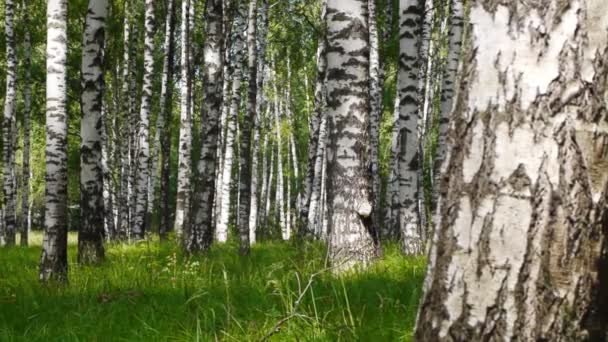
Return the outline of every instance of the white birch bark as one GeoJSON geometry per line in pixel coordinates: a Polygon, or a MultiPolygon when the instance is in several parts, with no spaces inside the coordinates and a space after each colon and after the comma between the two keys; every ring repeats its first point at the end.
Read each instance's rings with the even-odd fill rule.
{"type": "Polygon", "coordinates": [[[328,70],[327,82],[329,131],[327,204],[329,211],[329,257],[337,272],[349,269],[357,265],[365,266],[374,258],[375,250],[372,234],[371,217],[372,212],[371,189],[371,177],[366,159],[369,147],[369,132],[367,128],[369,120],[369,55],[360,52],[369,50],[368,30],[368,2],[364,0],[328,0],[326,16],[328,48],[327,54],[328,70]]]}
{"type": "Polygon", "coordinates": [[[57,281],[67,281],[68,270],[67,255],[67,181],[67,87],[67,53],[68,49],[67,30],[67,0],[48,0],[47,5],[47,42],[46,85],[46,178],[44,232],[39,278],[42,282],[57,281]]]}
{"type": "Polygon", "coordinates": [[[220,134],[220,118],[222,105],[223,67],[223,9],[221,0],[208,0],[206,6],[206,37],[203,52],[204,62],[203,73],[205,89],[203,106],[205,121],[203,129],[201,152],[195,175],[195,188],[193,200],[192,220],[185,231],[184,242],[185,250],[191,253],[206,249],[212,244],[215,226],[213,220],[214,199],[218,142],[220,134]]]}
{"type": "Polygon", "coordinates": [[[190,19],[190,0],[183,0],[182,5],[181,40],[181,69],[180,92],[180,124],[178,154],[178,171],[176,209],[174,229],[177,236],[181,237],[183,228],[189,216],[189,211],[191,192],[191,178],[192,160],[191,156],[192,134],[192,120],[190,107],[191,103],[190,98],[190,43],[190,29],[189,25],[190,19]]]}
{"type": "Polygon", "coordinates": [[[6,52],[6,93],[4,101],[3,130],[3,159],[4,165],[3,172],[4,208],[4,215],[5,223],[3,233],[0,241],[9,246],[15,245],[16,229],[16,209],[17,189],[15,172],[14,157],[16,150],[13,137],[17,133],[14,129],[16,120],[15,116],[16,110],[16,97],[17,63],[15,53],[14,20],[15,14],[15,8],[13,0],[5,0],[5,30],[6,52]]]}
{"type": "Polygon", "coordinates": [[[279,226],[283,240],[288,240],[290,237],[290,230],[286,220],[284,190],[284,180],[282,150],[282,143],[281,124],[279,112],[281,112],[277,89],[277,78],[274,60],[273,62],[273,84],[275,96],[274,103],[274,115],[277,149],[277,172],[276,176],[277,180],[275,203],[278,208],[279,222],[279,226]]]}
{"type": "Polygon", "coordinates": [[[608,69],[604,66],[607,55],[608,3],[601,0],[575,1],[544,0],[533,3],[518,1],[492,6],[480,0],[471,2],[469,36],[463,49],[463,63],[448,132],[448,152],[441,185],[444,190],[439,201],[440,221],[433,237],[424,295],[418,319],[415,339],[422,341],[479,341],[510,340],[533,341],[602,341],[606,339],[607,315],[606,228],[607,224],[608,176],[605,171],[608,158],[608,130],[605,108],[607,90],[608,69]]]}
{"type": "Polygon", "coordinates": [[[147,219],[148,186],[150,150],[149,141],[149,124],[151,108],[152,94],[152,79],[154,71],[154,44],[155,18],[154,16],[155,0],[145,0],[145,29],[144,52],[144,71],[141,98],[139,123],[138,128],[136,189],[135,190],[136,200],[134,224],[133,225],[133,239],[140,240],[144,239],[148,224],[147,219]]]}

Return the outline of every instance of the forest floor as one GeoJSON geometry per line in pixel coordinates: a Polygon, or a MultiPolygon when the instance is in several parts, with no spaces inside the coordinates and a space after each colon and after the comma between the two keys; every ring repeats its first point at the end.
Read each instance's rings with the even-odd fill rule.
{"type": "Polygon", "coordinates": [[[37,276],[41,235],[34,232],[30,248],[0,248],[0,341],[264,341],[407,341],[411,339],[425,268],[425,259],[402,257],[395,245],[385,246],[385,257],[367,270],[339,276],[332,275],[325,267],[325,250],[320,243],[310,243],[296,248],[292,243],[266,242],[255,245],[249,258],[239,257],[237,244],[215,246],[205,256],[185,258],[174,243],[145,242],[135,245],[109,245],[106,250],[106,261],[99,267],[83,267],[76,264],[76,235],[70,234],[69,259],[69,286],[41,286],[37,276]]]}

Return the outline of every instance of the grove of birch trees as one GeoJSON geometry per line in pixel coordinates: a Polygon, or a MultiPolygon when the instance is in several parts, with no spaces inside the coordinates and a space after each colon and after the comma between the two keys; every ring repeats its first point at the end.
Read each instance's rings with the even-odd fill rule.
{"type": "Polygon", "coordinates": [[[28,245],[30,232],[43,231],[38,277],[42,283],[68,283],[68,232],[78,233],[77,263],[94,267],[105,263],[107,244],[141,244],[159,237],[161,243],[172,240],[183,255],[205,255],[216,245],[235,243],[242,259],[256,253],[256,245],[274,241],[292,241],[293,249],[315,240],[327,247],[328,266],[335,275],[364,270],[383,257],[383,246],[397,243],[405,256],[426,258],[427,268],[414,337],[421,341],[478,341],[493,340],[552,341],[600,341],[606,338],[608,295],[608,3],[603,0],[466,0],[1,0],[3,19],[0,70],[2,108],[0,246],[28,245]]]}

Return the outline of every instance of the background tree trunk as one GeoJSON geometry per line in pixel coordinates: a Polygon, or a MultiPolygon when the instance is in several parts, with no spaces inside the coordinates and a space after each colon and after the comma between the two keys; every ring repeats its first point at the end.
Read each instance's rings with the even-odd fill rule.
{"type": "Polygon", "coordinates": [[[152,87],[154,68],[154,46],[155,20],[154,16],[155,0],[145,0],[145,27],[144,70],[141,100],[139,130],[138,129],[137,163],[136,204],[135,216],[133,228],[133,235],[134,239],[139,240],[144,239],[148,224],[147,219],[148,184],[150,151],[149,144],[149,123],[151,110],[152,94],[152,87]]]}
{"type": "Polygon", "coordinates": [[[464,49],[463,66],[448,136],[450,148],[445,166],[439,210],[441,219],[433,237],[425,289],[416,330],[416,339],[422,341],[531,340],[540,341],[600,341],[606,339],[606,315],[602,315],[606,297],[605,270],[600,267],[606,264],[607,188],[608,128],[605,124],[606,99],[595,94],[606,94],[608,36],[604,34],[608,28],[608,3],[602,0],[574,1],[567,6],[556,0],[545,0],[532,3],[514,2],[507,5],[488,6],[485,1],[472,1],[470,15],[471,35],[464,49]]]}
{"type": "Polygon", "coordinates": [[[13,0],[5,0],[5,29],[6,51],[6,92],[4,105],[3,126],[3,156],[4,166],[3,170],[4,200],[5,213],[4,211],[5,226],[3,232],[3,236],[0,237],[0,245],[5,244],[9,246],[15,245],[16,223],[16,200],[17,194],[14,159],[16,148],[13,137],[17,132],[13,130],[15,126],[16,100],[17,94],[16,90],[17,68],[17,63],[15,54],[14,23],[15,10],[13,0]]]}
{"type": "Polygon", "coordinates": [[[189,214],[189,210],[191,191],[191,178],[192,160],[191,156],[192,134],[192,125],[190,93],[190,48],[191,30],[189,23],[191,0],[183,0],[182,4],[181,43],[181,73],[180,96],[180,126],[178,156],[178,170],[176,210],[174,228],[175,232],[178,237],[182,234],[183,226],[187,224],[189,214]]]}
{"type": "Polygon", "coordinates": [[[67,0],[48,0],[47,5],[47,64],[46,99],[46,165],[45,228],[40,265],[40,280],[44,282],[53,281],[67,281],[67,180],[67,113],[66,109],[67,99],[66,77],[67,51],[67,0]]]}
{"type": "Polygon", "coordinates": [[[328,48],[327,56],[328,68],[327,81],[328,103],[329,133],[328,166],[328,206],[330,217],[329,226],[330,236],[329,247],[330,259],[337,271],[346,270],[358,264],[365,265],[373,259],[375,250],[372,235],[372,218],[371,177],[366,158],[369,146],[369,132],[367,128],[369,120],[369,54],[360,54],[361,51],[369,49],[368,33],[367,0],[328,0],[327,6],[328,48]]]}
{"type": "MultiPolygon", "coordinates": [[[[21,225],[20,233],[21,231],[20,242],[21,246],[27,246],[30,227],[29,222],[30,206],[29,202],[30,182],[31,175],[30,168],[30,137],[31,125],[30,121],[32,93],[31,76],[31,40],[30,23],[27,15],[23,16],[25,30],[24,47],[25,53],[24,66],[25,70],[24,87],[23,134],[23,157],[22,180],[22,210],[20,223],[21,225]]],[[[27,1],[22,1],[22,7],[23,13],[27,13],[27,1]]]]}

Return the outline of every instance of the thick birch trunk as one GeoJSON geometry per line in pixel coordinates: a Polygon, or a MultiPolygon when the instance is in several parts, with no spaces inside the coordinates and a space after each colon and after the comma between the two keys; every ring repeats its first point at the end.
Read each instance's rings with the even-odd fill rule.
{"type": "Polygon", "coordinates": [[[104,0],[89,0],[87,14],[85,22],[81,71],[82,92],[81,97],[81,129],[80,162],[81,169],[80,178],[80,197],[81,223],[78,236],[78,261],[82,264],[95,264],[101,262],[104,258],[103,238],[104,234],[103,170],[102,159],[102,130],[104,117],[102,117],[104,83],[103,73],[104,65],[105,21],[108,10],[108,2],[104,0]]]}
{"type": "Polygon", "coordinates": [[[202,140],[201,153],[197,167],[192,213],[193,217],[187,229],[184,238],[184,247],[189,253],[207,249],[212,243],[214,234],[213,209],[214,205],[215,177],[219,134],[220,129],[219,122],[222,105],[223,67],[223,9],[221,0],[208,0],[206,7],[206,37],[203,50],[204,60],[203,74],[204,80],[204,104],[203,108],[205,120],[202,140]]]}
{"type": "Polygon", "coordinates": [[[369,120],[369,54],[360,53],[369,49],[368,30],[368,0],[328,0],[326,21],[328,30],[327,77],[329,131],[327,202],[330,216],[329,225],[330,236],[329,247],[330,259],[337,272],[349,269],[359,264],[366,265],[374,258],[375,250],[372,235],[371,217],[372,213],[371,176],[366,160],[369,147],[369,134],[367,127],[369,120]]]}
{"type": "MultiPolygon", "coordinates": [[[[24,18],[25,34],[24,43],[25,55],[24,66],[25,70],[24,87],[23,136],[23,157],[22,180],[22,217],[20,221],[21,226],[20,233],[21,231],[20,242],[21,246],[27,246],[30,227],[28,218],[30,211],[30,207],[29,200],[31,171],[30,170],[30,134],[31,126],[30,122],[32,90],[31,79],[31,42],[30,23],[26,15],[24,18]]],[[[23,7],[24,13],[27,13],[27,1],[23,1],[23,7]]]]}
{"type": "Polygon", "coordinates": [[[41,282],[58,281],[62,282],[67,281],[68,270],[67,257],[67,187],[68,183],[67,166],[67,89],[66,85],[67,73],[67,0],[48,0],[47,5],[47,63],[46,98],[46,166],[45,217],[45,228],[40,265],[40,278],[41,282]]]}
{"type": "Polygon", "coordinates": [[[419,138],[419,103],[418,99],[419,67],[418,33],[422,16],[422,9],[418,0],[400,0],[400,58],[398,78],[398,94],[395,107],[395,119],[393,131],[393,147],[392,174],[389,183],[389,197],[387,203],[390,207],[390,212],[388,216],[388,231],[399,232],[402,240],[404,253],[410,255],[420,254],[422,250],[422,241],[420,227],[419,204],[419,179],[420,175],[419,138]]]}
{"type": "Polygon", "coordinates": [[[150,151],[149,144],[149,122],[151,109],[152,93],[152,84],[154,61],[154,41],[155,21],[154,14],[155,0],[145,0],[145,27],[144,70],[140,109],[140,120],[139,124],[137,150],[137,179],[135,195],[136,199],[135,215],[133,229],[133,238],[137,240],[144,239],[148,224],[147,219],[148,184],[150,151]]]}
{"type": "Polygon", "coordinates": [[[544,0],[531,3],[517,0],[506,5],[487,6],[487,1],[472,1],[470,10],[471,36],[465,46],[461,78],[458,83],[448,136],[450,147],[442,178],[441,219],[433,237],[425,289],[416,329],[416,339],[422,341],[474,341],[489,340],[558,341],[606,341],[607,272],[606,267],[607,188],[608,130],[605,111],[608,70],[604,64],[607,57],[608,3],[602,0],[570,1],[566,7],[562,1],[544,0]]]}
{"type": "Polygon", "coordinates": [[[190,29],[189,25],[190,17],[190,0],[183,0],[182,5],[182,18],[181,29],[182,33],[181,60],[180,103],[180,129],[179,133],[178,162],[177,196],[174,229],[177,236],[181,237],[184,225],[188,224],[189,211],[191,192],[191,178],[192,160],[191,156],[192,134],[192,125],[190,93],[190,38],[190,29]]]}
{"type": "Polygon", "coordinates": [[[2,237],[0,237],[0,244],[4,243],[9,246],[15,245],[16,241],[16,207],[17,189],[15,173],[14,157],[16,150],[13,137],[17,133],[14,129],[16,120],[15,116],[16,110],[16,100],[17,94],[16,90],[17,64],[15,53],[14,24],[14,20],[15,8],[13,0],[5,0],[5,29],[6,51],[6,92],[4,104],[3,127],[3,156],[4,166],[3,171],[4,201],[5,210],[4,214],[5,224],[2,237]]]}

